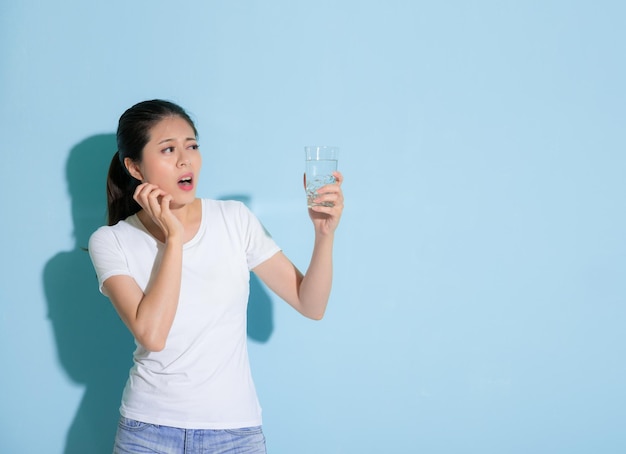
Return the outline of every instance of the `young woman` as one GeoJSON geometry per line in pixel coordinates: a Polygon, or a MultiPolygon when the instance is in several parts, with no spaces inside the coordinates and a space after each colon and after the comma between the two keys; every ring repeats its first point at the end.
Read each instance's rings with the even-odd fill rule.
{"type": "Polygon", "coordinates": [[[342,175],[335,172],[336,182],[319,190],[319,202],[333,202],[331,207],[320,206],[308,209],[316,232],[311,261],[304,275],[289,261],[252,213],[240,202],[195,198],[202,161],[194,124],[182,108],[167,101],[153,100],[139,103],[126,111],[120,118],[117,134],[118,150],[111,163],[107,185],[109,225],[98,229],[90,238],[89,249],[102,292],[108,297],[136,340],[134,362],[123,394],[114,453],[265,453],[265,441],[261,426],[261,411],[251,377],[246,344],[246,308],[249,291],[249,273],[251,269],[274,292],[306,317],[318,320],[323,317],[331,289],[333,237],[343,210],[342,175]]]}

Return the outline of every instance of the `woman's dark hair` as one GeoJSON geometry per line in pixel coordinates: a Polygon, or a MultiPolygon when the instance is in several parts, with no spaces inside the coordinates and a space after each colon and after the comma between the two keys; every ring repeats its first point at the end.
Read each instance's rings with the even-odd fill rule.
{"type": "Polygon", "coordinates": [[[142,152],[149,139],[150,130],[159,122],[165,118],[173,116],[178,116],[188,122],[197,137],[197,131],[194,123],[184,109],[172,102],[161,100],[151,100],[138,103],[124,112],[119,120],[117,132],[117,145],[118,149],[113,158],[110,165],[107,179],[107,191],[108,225],[113,225],[141,210],[140,206],[133,198],[134,191],[141,182],[130,175],[124,163],[125,158],[130,158],[133,162],[140,163],[142,159],[142,152]]]}

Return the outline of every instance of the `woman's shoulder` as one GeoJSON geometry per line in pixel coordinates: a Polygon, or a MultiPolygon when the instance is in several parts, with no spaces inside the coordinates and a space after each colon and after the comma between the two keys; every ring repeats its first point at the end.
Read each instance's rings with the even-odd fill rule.
{"type": "Polygon", "coordinates": [[[102,226],[97,229],[92,233],[90,238],[90,242],[96,240],[103,240],[107,238],[115,237],[127,234],[126,232],[131,232],[137,230],[136,221],[136,215],[132,215],[132,216],[120,221],[116,224],[112,225],[106,225],[102,226]]]}

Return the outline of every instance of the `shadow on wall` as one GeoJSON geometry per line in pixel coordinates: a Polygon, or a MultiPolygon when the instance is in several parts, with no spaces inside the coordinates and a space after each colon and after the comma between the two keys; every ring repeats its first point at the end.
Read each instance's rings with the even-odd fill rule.
{"type": "Polygon", "coordinates": [[[106,298],[99,293],[97,280],[86,248],[90,234],[98,227],[106,222],[105,181],[109,163],[116,148],[115,135],[98,135],[86,139],[71,150],[66,166],[66,176],[71,199],[75,244],[73,250],[58,253],[46,265],[43,276],[49,315],[56,341],[59,360],[70,378],[85,387],[85,392],[66,438],[65,454],[90,453],[110,453],[117,424],[120,397],[131,363],[134,346],[132,337],[106,298]]]}
{"type": "MultiPolygon", "coordinates": [[[[67,435],[64,454],[98,454],[111,452],[119,415],[118,410],[123,388],[132,364],[133,338],[106,297],[100,294],[95,273],[86,249],[89,237],[99,226],[106,224],[106,175],[110,161],[116,148],[116,138],[112,133],[89,137],[71,149],[66,166],[66,176],[71,200],[75,242],[73,250],[60,252],[50,259],[46,265],[43,277],[49,316],[54,332],[59,360],[69,378],[85,387],[85,392],[67,435]]],[[[248,336],[257,342],[267,342],[273,329],[271,300],[255,275],[251,273],[250,289],[248,336]]]]}

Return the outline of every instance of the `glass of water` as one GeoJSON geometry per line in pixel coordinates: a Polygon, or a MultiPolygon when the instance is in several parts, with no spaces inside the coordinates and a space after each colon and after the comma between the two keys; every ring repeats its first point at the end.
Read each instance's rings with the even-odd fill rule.
{"type": "Polygon", "coordinates": [[[315,206],[333,206],[332,202],[315,203],[314,201],[318,196],[317,190],[324,185],[335,183],[335,178],[332,173],[337,170],[337,164],[339,148],[334,146],[305,146],[306,178],[306,189],[307,205],[309,208],[315,206]]]}

